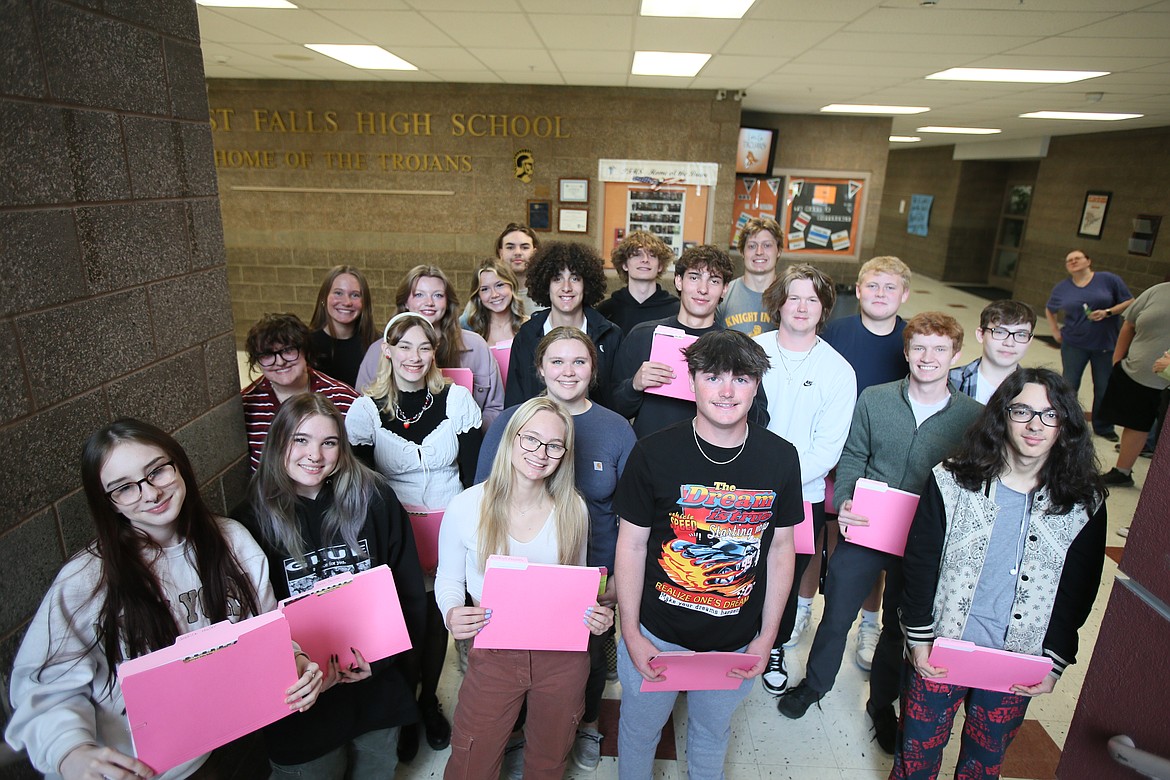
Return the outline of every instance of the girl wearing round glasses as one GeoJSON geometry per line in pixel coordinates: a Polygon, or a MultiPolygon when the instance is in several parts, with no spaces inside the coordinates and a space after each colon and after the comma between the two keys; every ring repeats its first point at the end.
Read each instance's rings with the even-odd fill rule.
{"type": "MultiPolygon", "coordinates": [[[[465,490],[449,504],[440,532],[436,600],[455,639],[472,639],[491,617],[479,604],[487,558],[494,554],[522,556],[535,563],[584,565],[589,541],[589,509],[574,488],[574,426],[569,412],[550,398],[535,398],[520,405],[506,425],[486,482],[465,490]],[[474,605],[465,607],[465,593],[470,593],[474,605]]],[[[525,778],[561,778],[584,706],[584,689],[590,666],[587,652],[484,650],[472,648],[456,711],[445,777],[496,778],[500,772],[505,745],[522,704],[527,700],[527,748],[524,759],[525,778]]],[[[592,635],[603,635],[613,624],[613,609],[596,604],[582,616],[592,635]]]]}
{"type": "Polygon", "coordinates": [[[903,685],[899,740],[891,778],[937,778],[957,708],[966,701],[966,718],[957,775],[997,777],[1004,754],[1021,726],[1030,697],[1052,692],[1065,668],[1075,661],[1079,629],[1085,622],[1097,593],[1103,565],[1106,526],[1105,491],[1098,473],[1090,434],[1075,393],[1059,375],[1047,369],[1021,368],[1004,380],[966,436],[960,453],[934,468],[918,507],[904,556],[905,587],[900,615],[911,651],[903,685]],[[936,637],[968,641],[984,647],[1051,658],[1054,670],[1041,680],[1021,679],[1008,694],[947,684],[945,667],[931,665],[930,654],[936,637]]]}
{"type": "MultiPolygon", "coordinates": [[[[466,368],[472,371],[473,398],[480,409],[485,430],[503,408],[504,389],[497,362],[491,355],[486,342],[480,335],[460,328],[458,296],[444,272],[435,266],[419,265],[410,270],[398,287],[395,300],[399,313],[410,311],[421,315],[432,325],[439,339],[435,349],[436,361],[440,368],[466,368]]],[[[358,388],[366,388],[376,377],[381,356],[380,345],[371,345],[362,363],[358,378],[358,388]]]]}
{"type": "MultiPolygon", "coordinates": [[[[66,778],[154,777],[153,769],[135,758],[116,669],[118,663],[172,645],[180,635],[226,620],[237,621],[276,608],[265,556],[247,531],[233,520],[214,516],[202,499],[188,456],[173,438],[150,424],[125,417],[105,426],[89,437],[82,452],[81,479],[98,536],[64,565],[33,618],[16,658],[12,674],[13,713],[5,736],[12,745],[27,752],[34,767],[49,776],[66,778]]],[[[322,674],[303,652],[295,653],[300,680],[286,692],[290,710],[308,710],[322,688],[322,674]]],[[[163,773],[165,779],[188,777],[208,760],[204,755],[163,773]]]]}
{"type": "Polygon", "coordinates": [[[483,337],[490,347],[499,343],[510,341],[524,322],[528,319],[523,301],[515,293],[518,282],[510,268],[501,261],[490,259],[484,261],[477,270],[471,286],[467,313],[461,323],[464,328],[472,331],[483,337]]]}
{"type": "Polygon", "coordinates": [[[249,451],[249,464],[252,471],[257,468],[270,425],[282,403],[293,396],[307,392],[320,394],[331,400],[344,414],[357,396],[352,387],[309,367],[307,357],[310,353],[310,331],[295,314],[266,314],[250,329],[245,342],[249,371],[259,369],[262,376],[241,391],[249,451]]]}
{"type": "MultiPolygon", "coordinates": [[[[391,568],[402,609],[412,638],[421,631],[426,601],[410,522],[393,491],[381,477],[358,461],[345,441],[344,420],[335,405],[321,395],[308,393],[291,398],[275,416],[260,464],[249,485],[247,501],[237,512],[264,549],[273,590],[278,600],[311,590],[317,582],[337,574],[356,573],[384,564],[391,568]]],[[[395,658],[369,663],[358,646],[348,655],[331,658],[321,698],[312,711],[280,720],[264,729],[273,778],[369,779],[393,777],[396,765],[395,747],[400,726],[417,720],[414,698],[403,679],[400,662],[395,658]]]]}
{"type": "Polygon", "coordinates": [[[371,296],[368,283],[361,271],[351,265],[336,265],[327,273],[320,287],[310,323],[313,367],[324,374],[354,386],[363,356],[375,337],[371,296]]]}
{"type": "MultiPolygon", "coordinates": [[[[367,389],[369,394],[357,399],[345,419],[348,438],[362,457],[372,452],[372,461],[405,505],[440,511],[472,481],[480,440],[480,410],[465,387],[445,381],[436,363],[439,338],[428,320],[420,314],[406,311],[389,320],[381,347],[384,357],[376,379],[367,389]]],[[[410,656],[407,671],[408,685],[422,685],[418,700],[428,744],[435,750],[446,749],[451,729],[440,708],[436,694],[449,640],[434,598],[429,598],[425,633],[410,656]]],[[[400,736],[399,756],[404,762],[413,759],[419,745],[416,726],[405,727],[400,736]]],[[[433,582],[428,571],[427,590],[433,590],[433,582]]]]}

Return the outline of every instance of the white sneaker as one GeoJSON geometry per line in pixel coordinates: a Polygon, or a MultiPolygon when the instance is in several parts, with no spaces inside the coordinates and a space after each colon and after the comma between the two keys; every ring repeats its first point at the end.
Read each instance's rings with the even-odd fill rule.
{"type": "Polygon", "coordinates": [[[573,761],[579,768],[586,770],[595,770],[599,764],[600,756],[600,743],[603,737],[597,729],[577,729],[574,745],[571,754],[573,761]]]}
{"type": "Polygon", "coordinates": [[[766,669],[762,676],[763,686],[768,693],[775,695],[781,695],[787,688],[788,678],[784,656],[781,650],[773,649],[770,651],[766,669]]]}
{"type": "Polygon", "coordinates": [[[783,648],[791,648],[796,646],[799,642],[811,619],[812,609],[811,605],[798,605],[794,628],[788,641],[784,643],[783,648]]]}
{"type": "Polygon", "coordinates": [[[880,626],[876,623],[867,622],[863,620],[859,628],[856,652],[856,662],[860,668],[866,671],[871,671],[874,656],[881,632],[880,626]]]}

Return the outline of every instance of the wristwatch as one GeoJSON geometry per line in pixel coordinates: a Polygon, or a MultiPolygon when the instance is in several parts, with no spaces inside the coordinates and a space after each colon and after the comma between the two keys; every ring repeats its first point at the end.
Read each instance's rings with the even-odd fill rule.
{"type": "Polygon", "coordinates": [[[1111,307],[1105,310],[1107,316],[1113,316],[1113,312],[1111,307]]]}

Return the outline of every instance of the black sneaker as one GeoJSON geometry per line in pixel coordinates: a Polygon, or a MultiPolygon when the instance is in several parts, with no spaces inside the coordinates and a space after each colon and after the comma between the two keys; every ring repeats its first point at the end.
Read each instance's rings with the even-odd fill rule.
{"type": "Polygon", "coordinates": [[[420,707],[422,721],[428,745],[434,750],[439,751],[446,749],[449,744],[451,733],[451,726],[443,714],[439,705],[435,703],[432,707],[420,707]]]}
{"type": "Polygon", "coordinates": [[[804,716],[808,709],[823,698],[824,694],[810,688],[803,680],[800,684],[790,689],[778,699],[777,708],[782,715],[790,719],[798,719],[804,716]]]}
{"type": "Polygon", "coordinates": [[[417,724],[408,724],[401,727],[399,732],[397,748],[397,755],[399,762],[406,763],[410,762],[416,757],[419,747],[419,736],[417,724]]]}
{"type": "Polygon", "coordinates": [[[1133,487],[1135,483],[1131,474],[1126,474],[1113,467],[1110,471],[1102,475],[1102,481],[1106,486],[1123,487],[1133,487]]]}
{"type": "Polygon", "coordinates": [[[766,669],[762,676],[762,684],[766,692],[775,695],[780,695],[787,689],[788,679],[783,650],[774,649],[770,651],[766,669]]]}
{"type": "Polygon", "coordinates": [[[892,704],[880,709],[873,708],[871,704],[867,703],[866,710],[873,723],[874,731],[874,739],[882,750],[891,756],[895,754],[897,740],[898,719],[892,704]]]}

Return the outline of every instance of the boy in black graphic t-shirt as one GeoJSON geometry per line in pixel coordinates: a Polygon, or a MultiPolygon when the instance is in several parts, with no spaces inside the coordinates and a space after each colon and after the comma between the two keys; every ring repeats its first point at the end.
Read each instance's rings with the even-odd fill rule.
{"type": "Polygon", "coordinates": [[[621,519],[615,569],[622,628],[618,667],[623,689],[619,742],[619,777],[638,779],[650,776],[654,752],[662,727],[673,708],[675,693],[639,691],[641,679],[661,680],[650,659],[663,650],[745,651],[760,657],[752,668],[731,673],[745,679],[736,690],[690,692],[687,759],[693,777],[720,777],[733,713],[765,666],[793,577],[794,548],[792,527],[803,519],[799,462],[795,448],[764,428],[748,423],[747,416],[768,360],[762,349],[741,332],[720,330],[703,336],[685,352],[696,395],[696,418],[669,427],[640,441],[632,452],[614,498],[614,506],[621,519]]]}

